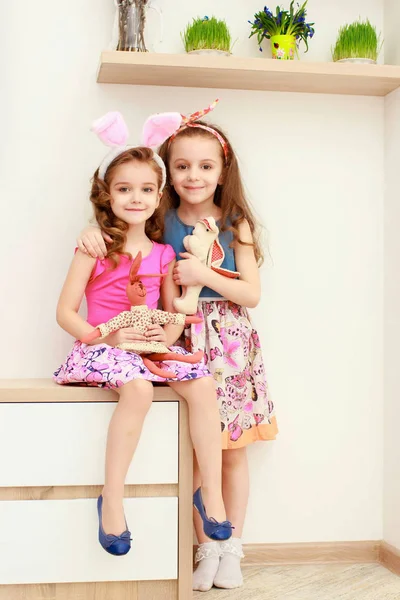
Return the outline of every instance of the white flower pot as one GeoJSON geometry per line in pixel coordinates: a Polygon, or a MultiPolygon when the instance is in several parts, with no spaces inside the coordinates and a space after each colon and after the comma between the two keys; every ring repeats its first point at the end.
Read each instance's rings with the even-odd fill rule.
{"type": "Polygon", "coordinates": [[[188,52],[188,54],[203,55],[212,55],[227,56],[231,56],[230,52],[226,52],[221,50],[213,49],[203,49],[199,50],[196,50],[188,52]]]}
{"type": "Polygon", "coordinates": [[[362,64],[376,64],[376,61],[372,59],[362,58],[345,58],[347,59],[342,59],[335,62],[341,63],[345,63],[362,64]]]}

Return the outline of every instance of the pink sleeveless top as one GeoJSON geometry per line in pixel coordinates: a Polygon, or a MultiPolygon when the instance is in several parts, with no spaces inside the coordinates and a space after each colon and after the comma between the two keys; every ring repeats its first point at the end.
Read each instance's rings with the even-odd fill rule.
{"type": "MultiPolygon", "coordinates": [[[[129,279],[129,272],[133,261],[121,254],[119,264],[115,269],[111,269],[111,263],[109,259],[101,260],[97,259],[85,291],[87,303],[87,320],[92,326],[96,326],[107,321],[121,312],[131,308],[126,293],[126,289],[129,279]]],[[[153,247],[149,255],[143,258],[138,275],[144,274],[141,278],[147,290],[146,305],[152,309],[157,307],[160,294],[161,278],[146,278],[145,274],[167,273],[169,262],[175,259],[175,254],[171,246],[153,242],[153,247]]]]}

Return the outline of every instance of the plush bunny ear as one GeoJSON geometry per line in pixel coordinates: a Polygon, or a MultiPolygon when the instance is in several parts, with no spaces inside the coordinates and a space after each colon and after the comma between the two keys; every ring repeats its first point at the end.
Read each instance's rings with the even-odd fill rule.
{"type": "Polygon", "coordinates": [[[142,252],[141,254],[140,250],[134,259],[133,262],[131,266],[129,277],[130,277],[130,282],[133,283],[139,279],[137,275],[138,272],[142,261],[142,252]]]}
{"type": "Polygon", "coordinates": [[[153,115],[148,118],[143,126],[142,137],[142,141],[143,145],[152,148],[160,145],[178,130],[182,123],[182,115],[176,112],[172,112],[168,113],[162,113],[153,115]]]}
{"type": "Polygon", "coordinates": [[[219,230],[213,217],[206,217],[208,218],[201,219],[200,222],[201,222],[205,225],[207,229],[218,234],[219,232],[219,230]]]}
{"type": "Polygon", "coordinates": [[[129,134],[127,126],[120,112],[113,111],[115,112],[109,112],[95,121],[94,122],[91,127],[92,131],[96,133],[103,143],[109,146],[126,146],[129,134]]]}

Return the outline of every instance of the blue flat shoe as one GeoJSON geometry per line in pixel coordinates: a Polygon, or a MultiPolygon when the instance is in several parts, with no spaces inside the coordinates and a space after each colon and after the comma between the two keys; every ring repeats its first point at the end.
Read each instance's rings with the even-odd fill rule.
{"type": "Polygon", "coordinates": [[[102,524],[102,513],[103,497],[100,495],[97,502],[97,506],[99,522],[99,541],[104,550],[113,555],[119,556],[127,554],[131,548],[131,534],[128,529],[118,536],[111,534],[105,534],[102,524]]]}
{"type": "Polygon", "coordinates": [[[193,504],[198,511],[203,521],[203,530],[206,536],[215,541],[221,541],[229,539],[232,535],[232,525],[230,521],[219,522],[212,518],[208,518],[202,499],[201,488],[199,487],[194,494],[193,499],[193,504]]]}

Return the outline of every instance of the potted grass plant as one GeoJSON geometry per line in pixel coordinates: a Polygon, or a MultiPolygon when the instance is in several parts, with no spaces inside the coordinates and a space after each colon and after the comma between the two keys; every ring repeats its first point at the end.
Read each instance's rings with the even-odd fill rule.
{"type": "Polygon", "coordinates": [[[231,52],[231,36],[229,30],[225,21],[216,19],[214,16],[210,18],[206,16],[203,18],[194,18],[192,23],[188,25],[182,34],[182,38],[186,52],[194,54],[219,54],[229,56],[231,52]]]}
{"type": "Polygon", "coordinates": [[[308,49],[308,38],[313,38],[315,31],[313,27],[314,23],[307,23],[306,18],[307,12],[306,7],[308,0],[307,0],[295,10],[294,7],[294,0],[290,4],[289,10],[284,10],[281,6],[277,6],[275,14],[267,7],[254,15],[254,21],[248,21],[251,24],[252,30],[249,37],[256,35],[261,52],[262,50],[261,45],[264,39],[271,39],[272,59],[293,60],[295,56],[298,55],[297,48],[302,40],[305,44],[307,53],[308,49]]]}
{"type": "Polygon", "coordinates": [[[376,29],[367,18],[364,22],[360,20],[343,26],[339,30],[337,40],[335,45],[332,49],[332,57],[334,62],[342,62],[365,63],[376,64],[378,56],[382,47],[381,35],[377,33],[376,29]]]}

